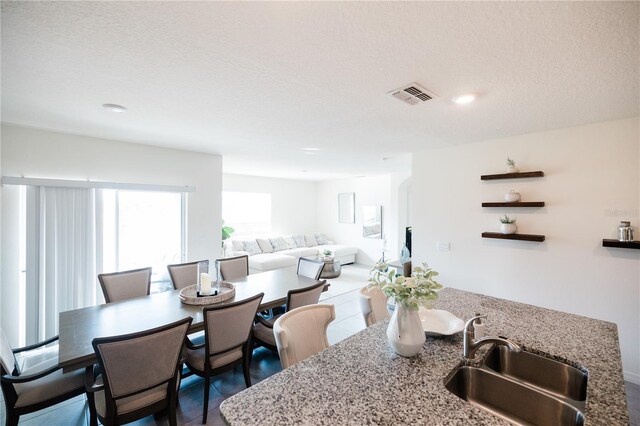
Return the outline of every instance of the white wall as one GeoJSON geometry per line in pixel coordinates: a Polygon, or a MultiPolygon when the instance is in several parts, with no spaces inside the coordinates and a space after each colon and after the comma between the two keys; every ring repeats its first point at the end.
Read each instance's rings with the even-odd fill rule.
{"type": "Polygon", "coordinates": [[[398,186],[411,176],[409,171],[405,173],[379,175],[360,178],[334,180],[318,182],[317,223],[316,227],[338,243],[358,246],[359,250],[355,262],[367,265],[373,265],[382,255],[383,241],[378,239],[363,238],[362,233],[362,206],[369,205],[382,205],[383,231],[387,241],[386,259],[397,259],[399,255],[399,240],[403,241],[405,235],[399,235],[398,228],[399,213],[398,208],[398,186]],[[344,192],[355,192],[356,224],[338,223],[338,194],[344,192]]]}
{"type": "Polygon", "coordinates": [[[308,233],[318,232],[316,226],[316,182],[229,174],[223,174],[223,191],[247,192],[270,193],[272,206],[272,227],[271,232],[275,235],[279,234],[308,233]]]}
{"type": "Polygon", "coordinates": [[[506,138],[418,153],[413,156],[413,222],[414,259],[427,262],[441,273],[441,281],[444,285],[614,322],[618,325],[625,373],[628,380],[640,383],[640,250],[602,248],[602,238],[613,238],[620,220],[631,220],[638,238],[640,234],[639,208],[640,176],[639,119],[628,119],[506,138]],[[482,239],[481,232],[499,230],[498,217],[505,213],[516,216],[519,232],[547,235],[544,243],[482,239]],[[504,192],[512,188],[521,191],[524,201],[546,201],[546,207],[538,209],[507,209],[481,208],[481,201],[500,201],[504,192]],[[543,170],[545,178],[507,181],[481,181],[479,175],[504,172],[506,156],[516,159],[521,171],[543,170]],[[451,252],[436,251],[436,241],[451,242],[451,252]]]}
{"type": "MultiPolygon", "coordinates": [[[[155,147],[6,125],[2,125],[2,147],[1,168],[3,176],[14,176],[152,184],[195,186],[196,192],[188,194],[187,233],[187,259],[215,259],[221,255],[221,209],[222,165],[220,156],[155,147]]],[[[3,280],[1,307],[2,311],[1,325],[11,340],[15,341],[14,324],[9,320],[13,315],[11,307],[17,305],[15,298],[17,284],[15,280],[3,280]]],[[[11,260],[7,258],[8,248],[15,247],[14,238],[10,238],[6,231],[18,226],[9,217],[2,214],[2,266],[3,272],[11,260]]],[[[10,193],[5,188],[2,192],[2,208],[8,207],[7,197],[10,193]]]]}

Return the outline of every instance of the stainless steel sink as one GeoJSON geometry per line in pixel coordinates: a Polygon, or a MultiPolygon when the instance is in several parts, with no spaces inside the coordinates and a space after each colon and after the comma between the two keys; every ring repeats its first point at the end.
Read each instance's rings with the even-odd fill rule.
{"type": "Polygon", "coordinates": [[[448,390],[459,397],[515,424],[548,426],[565,425],[584,425],[584,415],[579,409],[550,394],[525,385],[508,377],[487,369],[467,366],[461,366],[456,369],[454,374],[446,381],[445,386],[448,390]]]}
{"type": "Polygon", "coordinates": [[[587,394],[587,385],[588,377],[586,373],[572,366],[525,351],[514,352],[503,346],[494,346],[484,359],[483,364],[490,369],[496,372],[541,389],[557,396],[580,402],[585,402],[587,394]]]}

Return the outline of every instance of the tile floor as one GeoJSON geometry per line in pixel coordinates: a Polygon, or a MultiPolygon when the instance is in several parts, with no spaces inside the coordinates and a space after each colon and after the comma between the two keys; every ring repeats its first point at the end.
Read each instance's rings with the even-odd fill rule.
{"type": "MultiPolygon", "coordinates": [[[[331,303],[335,305],[337,319],[329,326],[328,337],[331,345],[364,329],[365,325],[360,313],[356,290],[364,285],[368,276],[368,268],[357,265],[344,266],[340,279],[329,280],[333,285],[321,296],[321,303],[331,303]]],[[[51,426],[88,426],[88,409],[84,395],[42,411],[21,417],[20,425],[28,426],[44,425],[51,426]]],[[[219,413],[219,405],[225,399],[245,389],[242,371],[239,367],[233,371],[228,372],[212,380],[210,393],[207,425],[224,425],[219,413]]],[[[178,409],[178,425],[200,425],[202,417],[203,381],[194,375],[182,381],[180,393],[180,405],[178,409]]],[[[279,359],[271,352],[263,348],[255,349],[251,369],[252,382],[256,383],[280,371],[279,359]]],[[[640,386],[627,382],[626,387],[629,405],[631,426],[640,426],[640,386]]],[[[131,424],[138,425],[169,425],[166,417],[155,418],[150,416],[131,424]]],[[[0,415],[0,422],[5,423],[4,407],[2,404],[0,415]]]]}

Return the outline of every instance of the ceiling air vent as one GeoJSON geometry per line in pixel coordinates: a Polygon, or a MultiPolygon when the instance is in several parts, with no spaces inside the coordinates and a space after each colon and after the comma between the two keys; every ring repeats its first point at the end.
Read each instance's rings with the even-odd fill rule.
{"type": "Polygon", "coordinates": [[[401,101],[410,105],[415,105],[424,102],[428,101],[437,97],[436,95],[428,91],[416,83],[413,83],[406,86],[399,88],[387,93],[397,99],[401,101]]]}

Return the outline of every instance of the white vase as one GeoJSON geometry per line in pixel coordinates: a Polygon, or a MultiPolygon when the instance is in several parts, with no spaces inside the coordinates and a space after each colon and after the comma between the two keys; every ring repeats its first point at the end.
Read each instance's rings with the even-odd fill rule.
{"type": "Polygon", "coordinates": [[[518,173],[519,171],[519,169],[515,166],[507,166],[507,173],[518,173]]]}
{"type": "Polygon", "coordinates": [[[504,195],[504,200],[507,202],[519,202],[521,199],[520,193],[513,191],[515,190],[510,190],[509,192],[504,195]]]}
{"type": "Polygon", "coordinates": [[[501,230],[502,234],[516,234],[517,230],[517,228],[516,224],[510,223],[512,224],[504,223],[502,224],[501,225],[501,230]]]}
{"type": "Polygon", "coordinates": [[[396,304],[394,311],[387,330],[387,336],[392,349],[399,355],[405,357],[412,357],[418,354],[421,350],[426,340],[425,333],[417,310],[412,310],[401,304],[396,304]]]}

